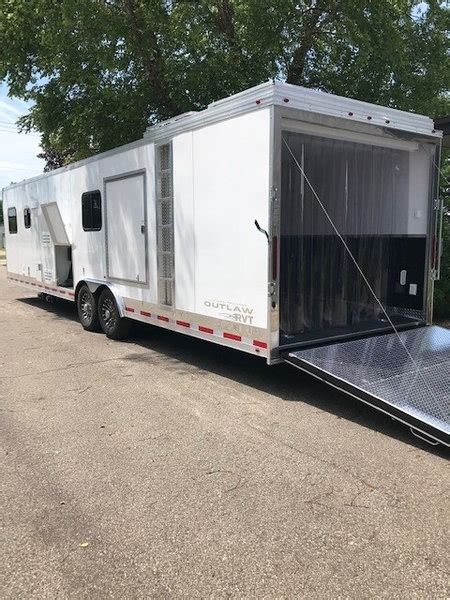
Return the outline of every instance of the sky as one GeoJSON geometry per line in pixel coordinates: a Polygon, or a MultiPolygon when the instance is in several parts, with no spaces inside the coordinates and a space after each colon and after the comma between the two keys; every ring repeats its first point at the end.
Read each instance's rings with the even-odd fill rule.
{"type": "Polygon", "coordinates": [[[43,171],[44,161],[35,156],[40,152],[39,142],[40,138],[39,133],[20,134],[15,123],[20,116],[27,113],[30,105],[20,100],[12,99],[7,96],[8,88],[5,83],[0,83],[0,190],[13,181],[17,181],[37,175],[43,171]]]}

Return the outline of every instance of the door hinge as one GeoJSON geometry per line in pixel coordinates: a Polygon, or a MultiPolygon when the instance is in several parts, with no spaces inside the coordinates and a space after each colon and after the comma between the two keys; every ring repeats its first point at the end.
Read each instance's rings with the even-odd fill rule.
{"type": "Polygon", "coordinates": [[[270,196],[270,198],[272,202],[277,202],[278,198],[277,188],[274,186],[272,186],[270,196]]]}

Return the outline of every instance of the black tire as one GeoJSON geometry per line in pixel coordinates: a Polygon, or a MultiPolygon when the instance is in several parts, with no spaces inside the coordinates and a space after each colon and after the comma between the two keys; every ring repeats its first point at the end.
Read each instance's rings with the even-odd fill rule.
{"type": "Polygon", "coordinates": [[[85,330],[90,331],[99,331],[99,324],[96,298],[89,289],[87,285],[82,285],[77,295],[77,307],[79,320],[85,330]]]}
{"type": "Polygon", "coordinates": [[[117,340],[124,339],[128,334],[130,330],[130,321],[121,317],[113,293],[106,287],[101,293],[98,302],[98,317],[101,328],[108,338],[117,340]]]}

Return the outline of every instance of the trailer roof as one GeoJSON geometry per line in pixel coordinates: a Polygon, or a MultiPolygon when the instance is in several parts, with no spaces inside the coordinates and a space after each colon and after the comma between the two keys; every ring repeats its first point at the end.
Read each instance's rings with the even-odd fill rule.
{"type": "Polygon", "coordinates": [[[331,94],[316,90],[277,81],[270,81],[234,95],[212,103],[204,110],[196,112],[189,112],[149,127],[143,137],[154,141],[175,135],[181,132],[203,126],[227,118],[231,118],[243,113],[269,106],[283,106],[321,115],[325,115],[401,131],[438,138],[443,134],[435,129],[433,120],[429,117],[331,94]]]}
{"type": "Polygon", "coordinates": [[[30,182],[49,177],[111,155],[150,143],[168,139],[185,131],[189,131],[215,122],[232,118],[239,115],[271,106],[289,107],[313,114],[332,116],[355,122],[363,123],[387,129],[396,130],[438,139],[442,137],[442,131],[436,130],[432,119],[426,116],[364,102],[278,81],[270,81],[250,88],[232,96],[213,102],[204,110],[185,113],[147,128],[142,138],[130,143],[36,176],[13,183],[2,189],[7,190],[30,182]]]}

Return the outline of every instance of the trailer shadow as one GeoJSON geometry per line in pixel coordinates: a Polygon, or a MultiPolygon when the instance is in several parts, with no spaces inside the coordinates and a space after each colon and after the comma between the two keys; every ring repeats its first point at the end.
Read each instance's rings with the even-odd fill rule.
{"type": "MultiPolygon", "coordinates": [[[[179,374],[194,374],[198,377],[214,374],[277,397],[286,402],[304,402],[318,410],[334,415],[338,419],[345,419],[394,438],[413,446],[448,458],[448,450],[442,446],[433,446],[414,437],[405,426],[365,404],[341,392],[286,364],[268,367],[264,359],[229,348],[161,328],[135,321],[127,344],[136,346],[136,351],[124,355],[123,359],[132,362],[142,362],[154,364],[162,363],[167,371],[179,374]],[[143,348],[151,352],[142,352],[143,348]]],[[[51,314],[56,319],[67,319],[78,321],[75,305],[60,298],[48,303],[41,298],[20,298],[19,301],[51,314]]]]}
{"type": "Polygon", "coordinates": [[[30,297],[16,298],[17,301],[30,306],[38,308],[46,312],[55,319],[59,320],[63,319],[64,320],[78,321],[78,317],[74,303],[58,298],[54,298],[47,300],[38,296],[30,297]]]}
{"type": "MultiPolygon", "coordinates": [[[[427,450],[442,456],[448,456],[448,450],[442,446],[433,446],[414,437],[407,427],[350,396],[337,390],[286,364],[269,367],[263,359],[222,346],[212,345],[208,342],[148,325],[138,323],[128,342],[140,347],[155,351],[164,357],[164,363],[167,370],[179,373],[195,373],[199,376],[212,373],[267,393],[288,402],[305,402],[318,410],[330,413],[338,419],[346,419],[368,428],[397,439],[414,447],[427,450]]],[[[136,352],[125,357],[128,361],[154,362],[154,354],[136,352]]]]}

